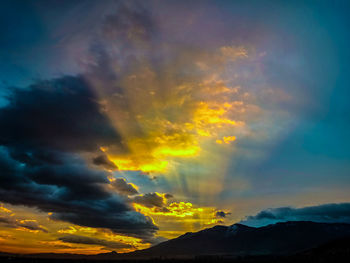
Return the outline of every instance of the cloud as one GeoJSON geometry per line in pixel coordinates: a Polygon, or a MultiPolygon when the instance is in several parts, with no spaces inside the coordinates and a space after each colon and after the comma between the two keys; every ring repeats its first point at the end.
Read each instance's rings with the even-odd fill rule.
{"type": "Polygon", "coordinates": [[[3,204],[0,204],[0,212],[11,213],[13,212],[9,209],[3,206],[3,204]]]}
{"type": "Polygon", "coordinates": [[[284,221],[309,221],[322,222],[333,223],[337,222],[344,223],[350,223],[350,203],[340,203],[336,204],[324,204],[322,205],[299,208],[288,207],[272,208],[264,210],[253,216],[249,216],[240,222],[248,225],[257,226],[264,225],[284,221]]]}
{"type": "Polygon", "coordinates": [[[224,218],[228,215],[230,214],[230,213],[222,211],[217,211],[215,214],[216,217],[219,218],[224,218]]]}
{"type": "Polygon", "coordinates": [[[109,248],[117,248],[115,249],[122,248],[132,248],[133,246],[124,243],[112,241],[109,241],[97,238],[84,236],[76,235],[66,235],[68,236],[59,237],[58,240],[59,240],[66,243],[85,244],[94,245],[98,245],[103,246],[109,248]]]}
{"type": "MultiPolygon", "coordinates": [[[[212,149],[203,147],[212,147],[212,142],[204,146],[205,142],[225,141],[227,145],[245,129],[244,124],[247,118],[259,110],[254,101],[248,98],[249,92],[239,86],[247,81],[243,76],[256,74],[257,64],[252,65],[251,50],[243,46],[221,46],[208,49],[197,45],[192,47],[189,43],[182,45],[177,45],[164,39],[157,16],[147,4],[143,6],[142,2],[127,3],[119,5],[115,14],[107,16],[95,42],[88,55],[87,72],[84,76],[100,99],[106,114],[122,136],[123,144],[129,149],[128,154],[121,154],[112,147],[106,147],[104,152],[119,170],[131,171],[141,171],[145,173],[164,174],[186,162],[186,160],[200,155],[201,149],[212,153],[212,149]],[[245,63],[239,73],[236,69],[239,63],[245,63]]],[[[221,147],[216,147],[221,151],[221,147]]]]}
{"type": "Polygon", "coordinates": [[[42,211],[51,213],[50,218],[54,220],[60,220],[83,226],[99,228],[107,228],[116,233],[129,235],[145,239],[153,236],[158,228],[152,223],[151,219],[137,212],[120,196],[110,191],[108,187],[110,184],[107,172],[90,169],[81,158],[71,154],[60,154],[62,164],[45,164],[33,166],[23,164],[12,158],[6,147],[0,147],[0,200],[13,205],[23,205],[31,207],[36,207],[42,211]]]}
{"type": "Polygon", "coordinates": [[[99,104],[92,90],[83,77],[79,76],[74,77],[67,76],[47,81],[40,81],[29,86],[24,89],[13,88],[8,98],[9,102],[7,106],[0,109],[0,121],[2,128],[0,131],[0,144],[10,147],[12,157],[20,161],[31,165],[40,164],[44,162],[59,163],[59,158],[55,155],[55,151],[67,151],[71,152],[92,151],[98,150],[101,146],[108,145],[119,144],[121,139],[110,123],[108,119],[102,112],[99,104]]]}
{"type": "Polygon", "coordinates": [[[127,183],[125,179],[123,178],[114,178],[116,179],[112,180],[111,184],[114,188],[115,189],[121,194],[126,195],[133,195],[138,194],[138,192],[134,185],[130,183],[127,183]]]}
{"type": "Polygon", "coordinates": [[[2,224],[6,226],[6,227],[19,228],[23,228],[32,231],[41,231],[47,233],[48,233],[48,231],[45,227],[41,225],[35,220],[24,219],[24,220],[17,219],[11,216],[0,216],[0,224],[2,224]]]}
{"type": "Polygon", "coordinates": [[[143,206],[151,208],[152,207],[164,207],[166,204],[166,200],[172,196],[168,194],[162,194],[155,192],[153,193],[149,193],[137,196],[132,199],[133,202],[143,205],[143,206]]]}
{"type": "Polygon", "coordinates": [[[94,158],[93,159],[93,164],[98,165],[96,166],[101,166],[109,170],[116,170],[118,168],[114,163],[109,160],[107,156],[103,154],[104,155],[100,155],[94,158]]]}

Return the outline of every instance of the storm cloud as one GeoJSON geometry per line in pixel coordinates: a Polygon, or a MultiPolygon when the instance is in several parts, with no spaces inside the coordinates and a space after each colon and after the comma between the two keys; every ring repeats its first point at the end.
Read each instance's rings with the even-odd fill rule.
{"type": "Polygon", "coordinates": [[[32,207],[36,207],[43,211],[52,213],[51,219],[64,221],[79,225],[100,228],[107,228],[116,233],[128,234],[142,238],[151,236],[156,232],[157,228],[150,219],[135,211],[120,197],[106,188],[109,183],[106,172],[101,171],[91,170],[86,166],[82,160],[78,161],[73,158],[70,159],[74,162],[57,165],[45,165],[33,167],[28,167],[14,160],[2,149],[0,157],[0,200],[15,205],[24,205],[32,207]]]}
{"type": "Polygon", "coordinates": [[[93,159],[93,164],[98,165],[96,166],[101,166],[109,170],[116,170],[117,168],[117,166],[111,161],[110,161],[106,155],[103,154],[98,156],[94,158],[93,159]]]}
{"type": "Polygon", "coordinates": [[[40,81],[24,89],[14,89],[8,98],[10,104],[0,109],[0,122],[2,128],[0,132],[0,200],[15,205],[24,205],[37,208],[45,212],[51,212],[51,219],[64,221],[84,226],[110,229],[116,233],[127,234],[142,238],[151,238],[157,229],[150,219],[137,212],[118,194],[109,190],[108,172],[92,169],[81,154],[96,154],[100,153],[99,147],[106,145],[113,145],[117,148],[122,149],[120,137],[109,122],[92,91],[81,76],[76,77],[64,77],[48,81],[40,81]]]}
{"type": "Polygon", "coordinates": [[[115,190],[121,194],[128,195],[133,195],[138,194],[138,192],[136,188],[131,184],[126,182],[127,181],[123,178],[116,178],[115,180],[111,182],[111,184],[114,188],[115,190]]]}
{"type": "Polygon", "coordinates": [[[150,208],[153,207],[164,207],[167,199],[172,197],[172,195],[168,194],[160,194],[156,192],[152,193],[148,193],[134,197],[133,200],[133,202],[137,203],[150,208]]]}
{"type": "Polygon", "coordinates": [[[11,153],[14,158],[24,162],[29,163],[44,161],[57,162],[53,150],[81,152],[82,151],[96,151],[100,146],[115,144],[120,142],[120,137],[110,123],[107,117],[101,112],[101,108],[96,97],[83,77],[79,76],[72,77],[68,76],[48,81],[40,81],[24,89],[14,88],[8,98],[9,102],[7,106],[0,109],[0,121],[2,129],[0,131],[0,144],[7,146],[11,149],[11,153]]]}
{"type": "Polygon", "coordinates": [[[277,222],[290,221],[307,221],[322,222],[333,223],[337,222],[342,223],[350,223],[350,203],[341,203],[337,204],[325,204],[317,206],[311,206],[299,208],[287,207],[283,207],[267,209],[260,212],[253,216],[249,216],[245,219],[241,221],[241,223],[254,226],[259,226],[273,223],[277,222]]]}

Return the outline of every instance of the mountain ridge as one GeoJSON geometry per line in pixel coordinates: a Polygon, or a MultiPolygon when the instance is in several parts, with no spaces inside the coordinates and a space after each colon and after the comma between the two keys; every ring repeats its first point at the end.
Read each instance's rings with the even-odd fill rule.
{"type": "Polygon", "coordinates": [[[308,221],[287,221],[268,225],[261,227],[252,227],[241,224],[234,224],[230,226],[223,226],[219,225],[193,233],[187,233],[176,238],[161,243],[147,249],[131,252],[130,255],[147,257],[154,256],[164,256],[219,255],[237,255],[235,256],[247,255],[290,254],[312,248],[332,240],[350,235],[350,224],[344,223],[320,223],[308,221]]]}
{"type": "Polygon", "coordinates": [[[241,224],[235,224],[228,226],[219,225],[196,232],[189,232],[171,240],[165,241],[147,249],[139,250],[128,253],[122,253],[112,252],[93,255],[71,254],[48,253],[21,255],[19,256],[45,258],[76,258],[99,259],[108,259],[159,258],[193,257],[200,256],[229,256],[282,255],[290,255],[302,252],[322,245],[337,239],[350,237],[350,224],[346,223],[320,223],[308,221],[287,221],[260,227],[252,227],[241,224]]]}

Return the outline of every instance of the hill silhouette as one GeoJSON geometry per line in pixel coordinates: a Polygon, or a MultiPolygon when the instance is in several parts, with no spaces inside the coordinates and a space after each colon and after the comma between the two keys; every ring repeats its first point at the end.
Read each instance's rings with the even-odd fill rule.
{"type": "Polygon", "coordinates": [[[159,244],[153,247],[143,250],[130,253],[132,255],[144,257],[158,256],[167,257],[189,256],[212,255],[230,255],[236,256],[259,255],[288,255],[316,247],[339,238],[350,236],[350,224],[332,223],[318,223],[306,221],[290,222],[278,223],[258,228],[250,227],[240,224],[235,224],[231,226],[217,226],[194,233],[187,233],[179,237],[159,244]]]}
{"type": "Polygon", "coordinates": [[[62,254],[50,253],[46,254],[17,255],[6,253],[0,254],[1,263],[7,260],[14,262],[46,262],[45,260],[61,261],[72,260],[76,262],[80,260],[102,261],[109,260],[150,260],[154,261],[165,260],[172,261],[181,260],[210,261],[255,262],[266,262],[270,261],[281,262],[293,262],[291,260],[296,260],[299,262],[308,262],[309,259],[315,262],[329,262],[327,261],[322,261],[326,258],[349,257],[350,253],[350,224],[340,223],[318,223],[306,221],[295,221],[291,222],[284,222],[256,228],[240,224],[236,224],[229,226],[216,226],[193,233],[187,233],[174,239],[166,241],[147,249],[135,251],[130,253],[120,254],[113,252],[94,255],[62,254]]]}

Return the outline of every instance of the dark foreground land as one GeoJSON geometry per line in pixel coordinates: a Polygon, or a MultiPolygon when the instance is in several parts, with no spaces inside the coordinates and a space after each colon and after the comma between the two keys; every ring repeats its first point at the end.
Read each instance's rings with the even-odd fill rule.
{"type": "Polygon", "coordinates": [[[146,262],[228,262],[238,263],[253,262],[283,262],[287,263],[320,262],[350,262],[350,224],[334,223],[320,223],[300,221],[296,222],[290,222],[278,223],[258,228],[254,228],[239,224],[235,224],[231,226],[217,226],[194,233],[187,233],[177,238],[163,242],[150,248],[129,253],[121,254],[114,252],[92,255],[64,254],[32,254],[28,255],[0,253],[0,262],[27,263],[65,262],[70,263],[119,262],[146,262]]]}
{"type": "Polygon", "coordinates": [[[7,262],[20,263],[49,263],[47,262],[59,263],[63,262],[68,263],[94,263],[101,262],[134,263],[178,263],[182,262],[195,263],[199,262],[210,263],[219,262],[226,263],[224,262],[237,263],[310,263],[314,262],[319,263],[323,263],[327,262],[332,263],[342,262],[346,263],[350,262],[350,258],[349,253],[345,254],[324,255],[320,256],[315,255],[311,256],[291,256],[287,257],[283,256],[260,256],[242,257],[234,258],[212,257],[199,257],[191,259],[160,259],[158,258],[141,260],[143,259],[133,260],[100,260],[78,259],[55,259],[21,258],[14,258],[0,257],[0,262],[9,263],[7,262]]]}
{"type": "Polygon", "coordinates": [[[211,263],[218,262],[247,263],[251,262],[266,263],[309,263],[315,262],[320,263],[328,262],[333,263],[342,262],[346,263],[350,262],[350,237],[336,240],[316,248],[312,249],[292,255],[274,256],[273,255],[267,256],[245,256],[241,257],[219,256],[200,256],[189,258],[165,258],[165,257],[146,259],[91,259],[85,258],[81,259],[55,258],[38,258],[26,257],[22,255],[4,254],[0,255],[0,262],[9,263],[7,262],[18,263],[45,263],[50,262],[57,263],[61,262],[74,263],[95,263],[100,262],[107,263],[111,262],[124,263],[136,263],[140,262],[145,263],[151,263],[155,262],[164,263],[175,263],[186,262],[190,263],[203,262],[211,263]]]}

